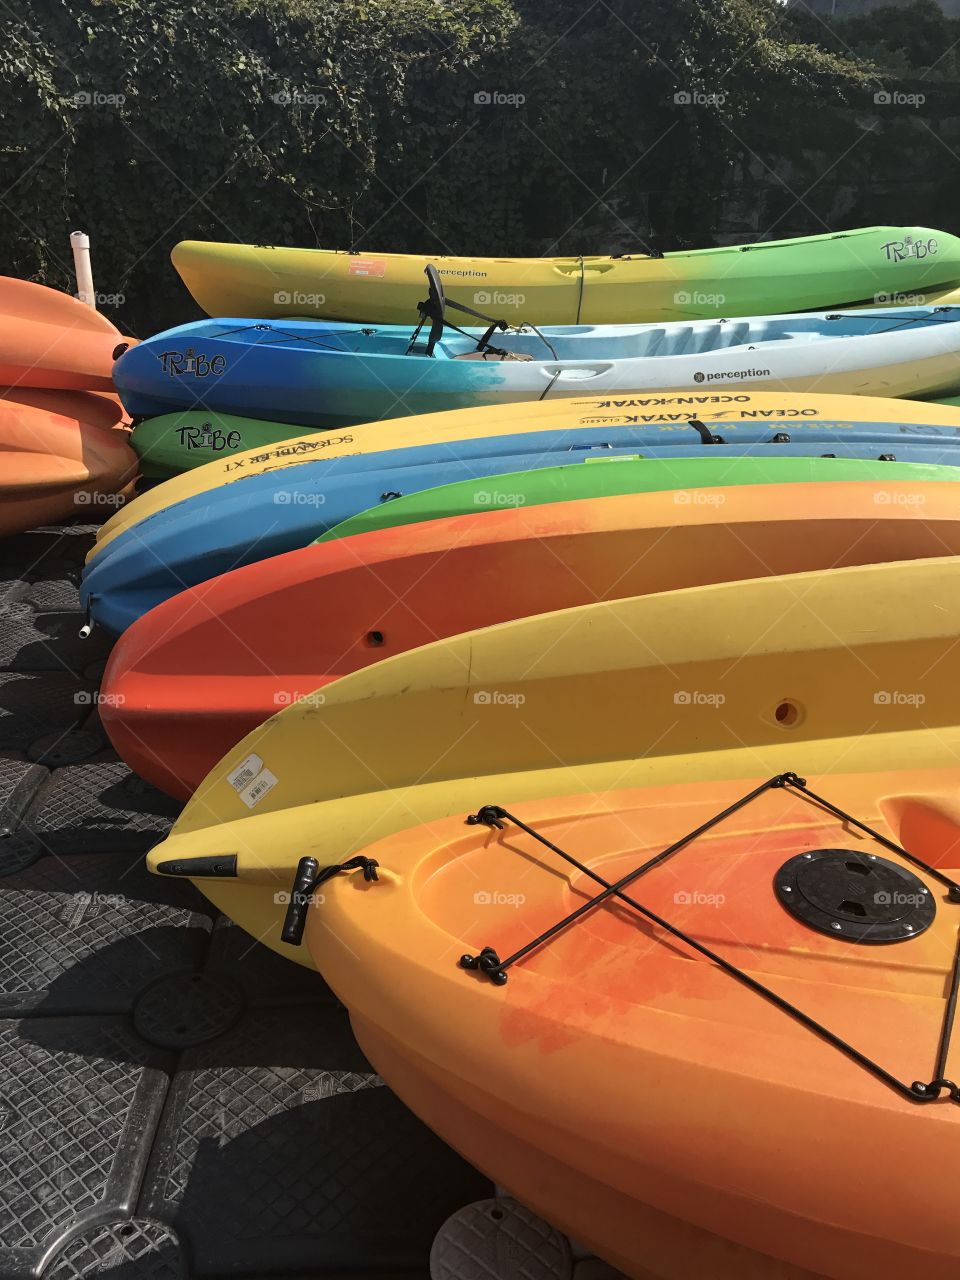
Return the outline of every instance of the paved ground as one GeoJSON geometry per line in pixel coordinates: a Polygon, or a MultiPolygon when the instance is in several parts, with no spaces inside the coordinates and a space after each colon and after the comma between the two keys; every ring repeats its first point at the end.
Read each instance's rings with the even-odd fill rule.
{"type": "Polygon", "coordinates": [[[100,634],[81,642],[76,577],[94,530],[71,526],[0,541],[0,1280],[183,1280],[187,1277],[376,1277],[380,1280],[425,1280],[432,1236],[455,1207],[491,1195],[491,1186],[425,1129],[373,1073],[353,1040],[346,1015],[318,976],[280,960],[223,918],[190,886],[146,875],[141,857],[174,820],[178,806],[133,775],[109,748],[98,723],[95,694],[109,646],[100,634]]]}

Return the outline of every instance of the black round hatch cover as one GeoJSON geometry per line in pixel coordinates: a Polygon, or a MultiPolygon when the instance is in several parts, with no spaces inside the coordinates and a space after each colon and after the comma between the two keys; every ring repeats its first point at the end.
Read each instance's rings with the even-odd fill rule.
{"type": "Polygon", "coordinates": [[[853,850],[821,849],[799,854],[787,861],[775,875],[774,884],[778,900],[792,915],[811,927],[838,938],[865,943],[888,943],[915,937],[928,928],[935,918],[936,903],[927,886],[909,870],[889,860],[853,850]]]}

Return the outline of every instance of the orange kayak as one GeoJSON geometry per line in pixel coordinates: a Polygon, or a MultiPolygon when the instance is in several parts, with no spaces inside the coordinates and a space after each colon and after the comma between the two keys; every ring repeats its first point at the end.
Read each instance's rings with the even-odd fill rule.
{"type": "Polygon", "coordinates": [[[119,346],[130,343],[105,316],[67,294],[35,283],[8,277],[0,277],[0,384],[12,386],[113,391],[112,372],[114,353],[119,346]]]}
{"type": "Polygon", "coordinates": [[[129,421],[118,396],[110,392],[51,389],[17,386],[0,389],[0,400],[33,407],[63,417],[80,419],[90,425],[108,429],[114,427],[127,427],[129,421]]]}
{"type": "Polygon", "coordinates": [[[137,476],[138,460],[127,442],[127,433],[112,428],[118,411],[108,398],[79,392],[5,392],[0,400],[0,536],[27,530],[43,523],[80,516],[102,518],[116,510],[122,499],[122,493],[137,476]]]}
{"type": "Polygon", "coordinates": [[[361,850],[378,867],[347,868],[318,885],[302,862],[307,941],[318,967],[347,1006],[363,1051],[401,1097],[447,1141],[520,1199],[631,1276],[733,1280],[815,1274],[838,1280],[953,1280],[960,1271],[960,1238],[952,1177],[960,1131],[960,1033],[953,1032],[950,996],[957,991],[960,908],[960,768],[910,771],[700,782],[510,803],[510,797],[478,793],[472,811],[393,834],[361,850]]]}
{"type": "Polygon", "coordinates": [[[101,717],[117,751],[139,774],[170,793],[187,799],[217,762],[252,730],[288,705],[341,676],[442,638],[524,617],[609,600],[738,579],[960,553],[960,494],[949,484],[892,480],[744,486],[628,494],[490,511],[395,527],[310,546],[239,569],[175,595],[139,618],[118,640],[103,681],[101,717]]]}

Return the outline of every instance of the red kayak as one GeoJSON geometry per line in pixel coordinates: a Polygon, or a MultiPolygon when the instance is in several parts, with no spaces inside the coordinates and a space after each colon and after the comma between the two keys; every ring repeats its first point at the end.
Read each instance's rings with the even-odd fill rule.
{"type": "Polygon", "coordinates": [[[595,602],[711,583],[849,565],[960,554],[960,495],[953,484],[864,481],[751,486],[696,490],[699,500],[678,506],[676,491],[623,495],[485,512],[390,528],[304,548],[221,576],[169,599],[139,619],[116,643],[102,687],[101,718],[120,756],[142,776],[173,795],[186,798],[227,751],[264,720],[337,677],[437,639],[523,617],[595,602]]]}

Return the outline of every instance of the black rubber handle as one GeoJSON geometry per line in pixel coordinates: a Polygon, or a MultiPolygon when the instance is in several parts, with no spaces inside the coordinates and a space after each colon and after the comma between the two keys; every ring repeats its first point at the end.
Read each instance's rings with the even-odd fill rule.
{"type": "Polygon", "coordinates": [[[306,920],[306,915],[319,871],[319,863],[314,857],[303,857],[299,861],[284,919],[280,940],[289,945],[299,945],[302,941],[306,920]]]}

